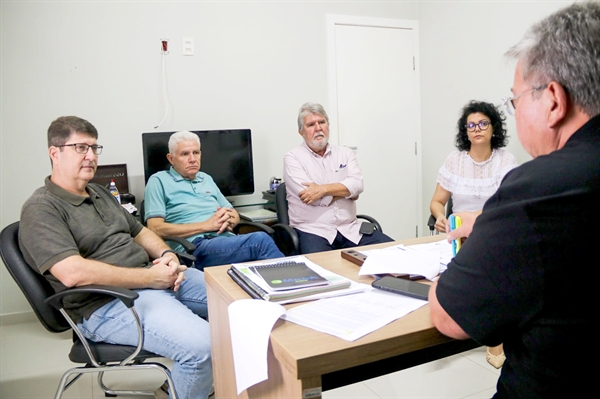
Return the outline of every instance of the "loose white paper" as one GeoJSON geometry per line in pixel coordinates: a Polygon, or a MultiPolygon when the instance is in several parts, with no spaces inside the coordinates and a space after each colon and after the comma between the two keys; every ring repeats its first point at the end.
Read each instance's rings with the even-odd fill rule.
{"type": "Polygon", "coordinates": [[[244,299],[233,302],[229,305],[228,310],[232,347],[237,389],[238,396],[247,388],[267,379],[268,375],[267,353],[270,334],[274,324],[286,311],[284,307],[278,304],[262,300],[244,299]]]}
{"type": "Polygon", "coordinates": [[[428,279],[432,279],[440,273],[440,257],[439,253],[417,250],[400,245],[394,247],[369,251],[366,259],[359,271],[359,275],[394,274],[414,274],[423,276],[428,279]]]}
{"type": "Polygon", "coordinates": [[[323,299],[305,304],[288,310],[284,317],[288,321],[326,333],[336,336],[348,341],[353,341],[376,330],[405,315],[425,305],[427,301],[408,297],[403,295],[382,291],[370,287],[363,293],[342,297],[323,299]]]}

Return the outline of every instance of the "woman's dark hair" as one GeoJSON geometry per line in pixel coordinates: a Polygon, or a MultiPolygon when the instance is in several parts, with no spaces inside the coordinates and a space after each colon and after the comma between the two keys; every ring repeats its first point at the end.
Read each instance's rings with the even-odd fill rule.
{"type": "Polygon", "coordinates": [[[472,100],[462,109],[462,113],[457,125],[458,132],[455,139],[455,146],[461,151],[470,151],[471,143],[468,138],[466,126],[468,116],[474,113],[482,113],[490,119],[493,130],[493,135],[491,139],[491,148],[496,149],[501,148],[506,146],[508,142],[508,136],[506,131],[504,122],[506,118],[502,112],[497,109],[497,107],[490,103],[476,101],[472,100]]]}

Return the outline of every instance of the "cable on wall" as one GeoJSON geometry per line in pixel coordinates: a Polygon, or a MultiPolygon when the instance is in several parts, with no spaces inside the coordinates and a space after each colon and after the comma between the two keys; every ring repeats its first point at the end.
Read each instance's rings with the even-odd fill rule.
{"type": "Polygon", "coordinates": [[[163,93],[165,108],[165,113],[163,119],[153,128],[156,129],[166,120],[169,110],[168,92],[167,87],[166,64],[165,58],[168,53],[168,39],[161,39],[161,72],[162,81],[163,93]]]}

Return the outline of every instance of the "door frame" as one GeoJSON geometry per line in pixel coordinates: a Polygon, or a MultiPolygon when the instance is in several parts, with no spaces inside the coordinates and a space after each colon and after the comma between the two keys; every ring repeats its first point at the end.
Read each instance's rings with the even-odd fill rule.
{"type": "Polygon", "coordinates": [[[422,155],[421,132],[421,110],[420,87],[420,70],[419,39],[418,21],[370,17],[326,14],[327,47],[328,91],[328,115],[333,124],[333,129],[330,123],[330,132],[335,134],[337,144],[340,145],[339,124],[337,109],[337,80],[336,57],[336,42],[335,29],[337,25],[342,25],[404,29],[414,31],[413,40],[415,83],[416,121],[415,143],[416,159],[416,187],[417,215],[421,215],[421,222],[417,222],[418,232],[417,236],[421,237],[426,235],[426,220],[423,215],[422,183],[422,155]]]}

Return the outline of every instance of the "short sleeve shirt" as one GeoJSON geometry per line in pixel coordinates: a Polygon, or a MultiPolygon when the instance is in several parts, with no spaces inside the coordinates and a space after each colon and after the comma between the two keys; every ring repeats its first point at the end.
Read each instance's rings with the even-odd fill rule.
{"type": "MultiPolygon", "coordinates": [[[[22,207],[19,232],[19,243],[25,259],[29,265],[46,277],[57,293],[67,288],[48,271],[51,267],[62,260],[76,255],[121,267],[148,267],[149,257],[145,250],[134,242],[133,238],[142,230],[143,226],[118,203],[105,187],[95,184],[89,184],[86,188],[89,196],[81,196],[70,193],[56,185],[48,177],[45,181],[45,186],[37,189],[22,207]]],[[[113,298],[85,294],[69,297],[63,301],[63,306],[77,320],[88,316],[113,298]]]]}
{"type": "MultiPolygon", "coordinates": [[[[231,204],[223,195],[211,177],[203,172],[198,172],[194,180],[183,178],[172,166],[169,171],[161,171],[151,176],[146,186],[145,195],[145,220],[156,217],[163,218],[167,223],[178,224],[201,222],[208,220],[219,208],[232,208],[231,204]]],[[[192,242],[198,237],[202,237],[206,232],[185,238],[192,242]]],[[[225,232],[220,235],[231,236],[232,232],[225,232]]]]}

